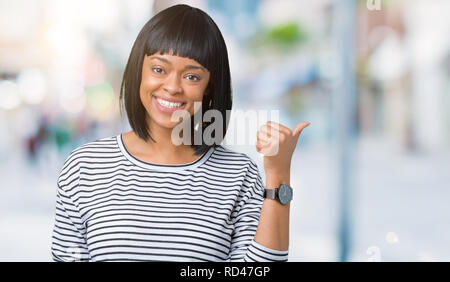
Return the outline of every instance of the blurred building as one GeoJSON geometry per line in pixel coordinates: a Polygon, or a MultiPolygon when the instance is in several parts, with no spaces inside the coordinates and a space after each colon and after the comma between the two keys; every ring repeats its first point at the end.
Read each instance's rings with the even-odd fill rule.
{"type": "MultiPolygon", "coordinates": [[[[340,75],[338,66],[343,58],[336,51],[333,23],[333,11],[341,2],[328,0],[235,0],[229,1],[201,0],[182,1],[112,0],[79,1],[63,0],[0,0],[0,128],[4,134],[0,138],[0,155],[4,182],[0,191],[0,229],[8,231],[0,241],[0,260],[19,259],[49,260],[47,251],[54,207],[56,178],[68,153],[81,144],[128,130],[128,122],[119,109],[119,89],[124,69],[132,46],[140,29],[154,14],[174,4],[185,3],[205,10],[216,22],[223,33],[228,48],[233,84],[234,105],[236,109],[276,109],[280,111],[280,121],[290,127],[302,120],[310,121],[311,125],[301,137],[300,148],[293,161],[296,168],[292,182],[297,188],[292,212],[293,216],[291,252],[293,260],[335,260],[339,243],[336,239],[338,193],[332,164],[333,116],[333,90],[340,75]],[[25,239],[23,227],[33,223],[41,239],[38,246],[20,246],[25,239]]],[[[357,145],[352,150],[357,156],[356,171],[348,171],[356,181],[354,238],[351,258],[365,261],[370,257],[383,260],[447,260],[450,246],[446,239],[450,233],[446,225],[449,176],[444,172],[449,169],[450,125],[450,19],[445,13],[450,10],[450,2],[443,0],[381,1],[381,10],[368,9],[366,1],[356,1],[355,28],[355,76],[357,145]]],[[[236,147],[254,158],[262,169],[261,159],[251,147],[236,147]]]]}

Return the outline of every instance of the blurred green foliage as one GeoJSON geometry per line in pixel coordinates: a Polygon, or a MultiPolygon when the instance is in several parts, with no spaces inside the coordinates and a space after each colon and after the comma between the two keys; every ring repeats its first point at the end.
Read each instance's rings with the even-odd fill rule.
{"type": "Polygon", "coordinates": [[[249,40],[249,47],[253,49],[266,48],[272,48],[283,52],[289,49],[294,49],[303,43],[307,41],[308,37],[307,32],[303,29],[301,25],[295,22],[286,22],[281,24],[266,28],[262,28],[256,35],[249,40]]]}
{"type": "Polygon", "coordinates": [[[281,25],[273,27],[273,28],[268,30],[267,35],[267,40],[274,44],[284,44],[291,45],[303,42],[306,40],[306,32],[296,23],[286,23],[281,25]]]}

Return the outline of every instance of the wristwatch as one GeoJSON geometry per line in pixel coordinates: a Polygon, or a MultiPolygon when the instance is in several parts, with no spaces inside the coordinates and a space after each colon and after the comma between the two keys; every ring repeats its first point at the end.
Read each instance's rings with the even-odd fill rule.
{"type": "Polygon", "coordinates": [[[281,204],[286,205],[292,200],[293,192],[293,190],[289,185],[285,184],[281,184],[280,187],[273,189],[265,189],[264,192],[264,198],[276,200],[278,200],[281,204]]]}

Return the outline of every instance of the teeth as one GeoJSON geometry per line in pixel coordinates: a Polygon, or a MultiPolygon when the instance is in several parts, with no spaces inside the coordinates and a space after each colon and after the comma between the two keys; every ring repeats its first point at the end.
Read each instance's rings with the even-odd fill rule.
{"type": "Polygon", "coordinates": [[[159,98],[156,98],[159,104],[160,104],[165,107],[170,108],[174,108],[179,107],[184,103],[177,103],[169,102],[159,98]]]}

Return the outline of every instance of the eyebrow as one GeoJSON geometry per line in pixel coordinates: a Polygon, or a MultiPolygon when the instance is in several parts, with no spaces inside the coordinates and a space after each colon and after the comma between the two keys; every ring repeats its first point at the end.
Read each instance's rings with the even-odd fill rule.
{"type": "MultiPolygon", "coordinates": [[[[185,69],[198,69],[202,70],[206,72],[206,69],[204,67],[200,66],[191,65],[187,65],[186,64],[185,69]]],[[[172,65],[172,63],[168,60],[162,57],[155,56],[150,59],[157,59],[164,62],[169,64],[172,65]]]]}

